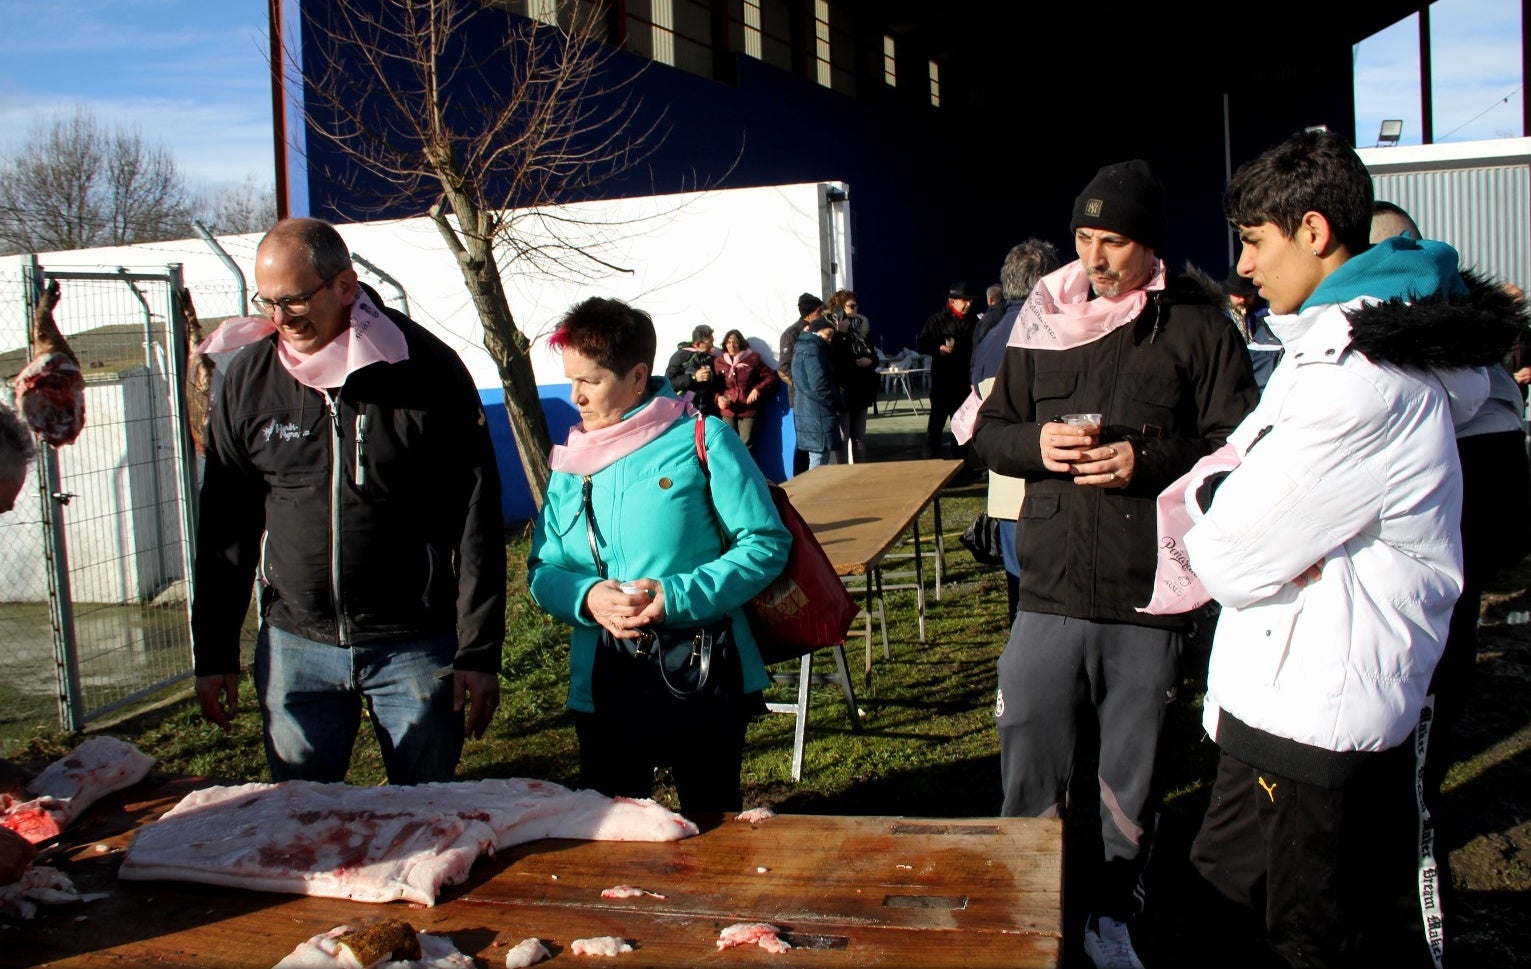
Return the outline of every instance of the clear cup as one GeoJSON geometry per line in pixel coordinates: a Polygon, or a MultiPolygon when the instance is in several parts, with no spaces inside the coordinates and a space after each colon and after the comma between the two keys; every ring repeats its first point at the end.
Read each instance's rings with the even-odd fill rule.
{"type": "Polygon", "coordinates": [[[1069,426],[1077,429],[1098,440],[1101,432],[1102,415],[1098,413],[1077,413],[1060,416],[1059,421],[1069,426]]]}

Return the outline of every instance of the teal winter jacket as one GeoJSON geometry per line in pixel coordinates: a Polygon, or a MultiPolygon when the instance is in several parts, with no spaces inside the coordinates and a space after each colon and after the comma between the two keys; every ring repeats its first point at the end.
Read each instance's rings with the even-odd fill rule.
{"type": "MultiPolygon", "coordinates": [[[[625,581],[651,577],[661,581],[668,626],[698,625],[730,615],[742,662],[745,693],[763,690],[769,680],[741,607],[779,575],[786,562],[791,537],[777,514],[766,480],[736,433],[716,417],[705,418],[705,442],[710,476],[703,471],[696,447],[694,416],[685,416],[657,438],[590,476],[597,540],[608,577],[625,581]]],[[[582,499],[583,476],[554,471],[536,526],[529,561],[530,594],[544,610],[572,627],[568,708],[594,713],[591,684],[599,626],[582,608],[590,588],[601,580],[590,551],[582,499]]],[[[674,396],[667,382],[657,381],[661,395],[674,396]]]]}

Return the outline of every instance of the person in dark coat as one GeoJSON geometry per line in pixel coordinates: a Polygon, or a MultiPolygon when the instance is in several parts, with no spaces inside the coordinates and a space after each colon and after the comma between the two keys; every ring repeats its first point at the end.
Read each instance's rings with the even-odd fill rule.
{"type": "MultiPolygon", "coordinates": [[[[787,389],[789,410],[795,409],[795,391],[792,378],[792,361],[798,338],[816,321],[823,317],[826,305],[820,298],[804,291],[797,299],[799,318],[781,334],[778,345],[777,374],[787,389]]],[[[800,445],[794,450],[793,475],[801,473],[808,468],[806,453],[800,445]]]]}
{"type": "Polygon", "coordinates": [[[971,315],[973,296],[966,283],[960,282],[949,287],[946,303],[942,310],[926,319],[918,336],[916,347],[921,354],[930,357],[930,401],[924,454],[926,458],[941,457],[943,436],[948,419],[961,407],[971,391],[969,375],[972,352],[973,319],[971,315]]]}
{"type": "Polygon", "coordinates": [[[719,412],[716,400],[717,393],[723,389],[723,381],[716,368],[713,328],[703,324],[694,327],[691,342],[679,344],[667,363],[665,375],[677,395],[691,394],[694,407],[704,415],[718,416],[719,412]]]}
{"type": "Polygon", "coordinates": [[[1141,876],[1154,834],[1160,733],[1180,682],[1186,618],[1138,612],[1152,598],[1158,545],[1156,506],[1160,492],[1221,445],[1259,399],[1243,340],[1197,282],[1168,272],[1160,253],[1168,222],[1163,189],[1142,160],[1103,166],[1076,199],[1071,222],[1078,259],[1043,277],[1022,306],[992,390],[980,409],[972,448],[990,471],[1027,479],[1018,530],[1021,604],[997,669],[1004,816],[1062,816],[1081,736],[1098,736],[1100,853],[1075,862],[1094,871],[1080,882],[1088,896],[1066,901],[1086,912],[1084,949],[1097,966],[1142,966],[1133,950],[1132,927],[1143,903],[1141,876]],[[1084,411],[1103,414],[1097,434],[1074,429],[1059,418],[1084,411]],[[1081,709],[1099,726],[1080,730],[1081,709]]]}
{"type": "Polygon", "coordinates": [[[835,379],[835,369],[830,344],[835,332],[834,320],[821,315],[797,338],[792,359],[792,373],[796,396],[796,405],[793,410],[798,449],[807,453],[807,469],[811,470],[819,465],[833,463],[833,453],[843,440],[840,428],[840,414],[845,406],[835,379]]]}

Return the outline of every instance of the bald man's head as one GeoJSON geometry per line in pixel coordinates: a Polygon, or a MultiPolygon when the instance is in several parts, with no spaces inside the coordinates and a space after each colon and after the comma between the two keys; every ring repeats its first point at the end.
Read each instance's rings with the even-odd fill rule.
{"type": "Polygon", "coordinates": [[[1369,242],[1375,244],[1386,239],[1402,235],[1415,239],[1423,237],[1420,230],[1408,213],[1393,203],[1382,201],[1374,202],[1369,242]]]}

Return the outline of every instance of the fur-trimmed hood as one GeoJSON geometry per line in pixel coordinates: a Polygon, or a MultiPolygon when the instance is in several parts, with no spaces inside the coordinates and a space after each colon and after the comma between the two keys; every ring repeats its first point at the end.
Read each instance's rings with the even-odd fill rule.
{"type": "Polygon", "coordinates": [[[1485,275],[1469,270],[1461,274],[1467,290],[1462,296],[1434,294],[1409,301],[1399,297],[1366,305],[1346,313],[1352,329],[1352,345],[1371,360],[1406,367],[1428,367],[1437,369],[1498,364],[1502,362],[1520,336],[1531,333],[1531,324],[1524,303],[1507,293],[1500,284],[1485,275]]]}

